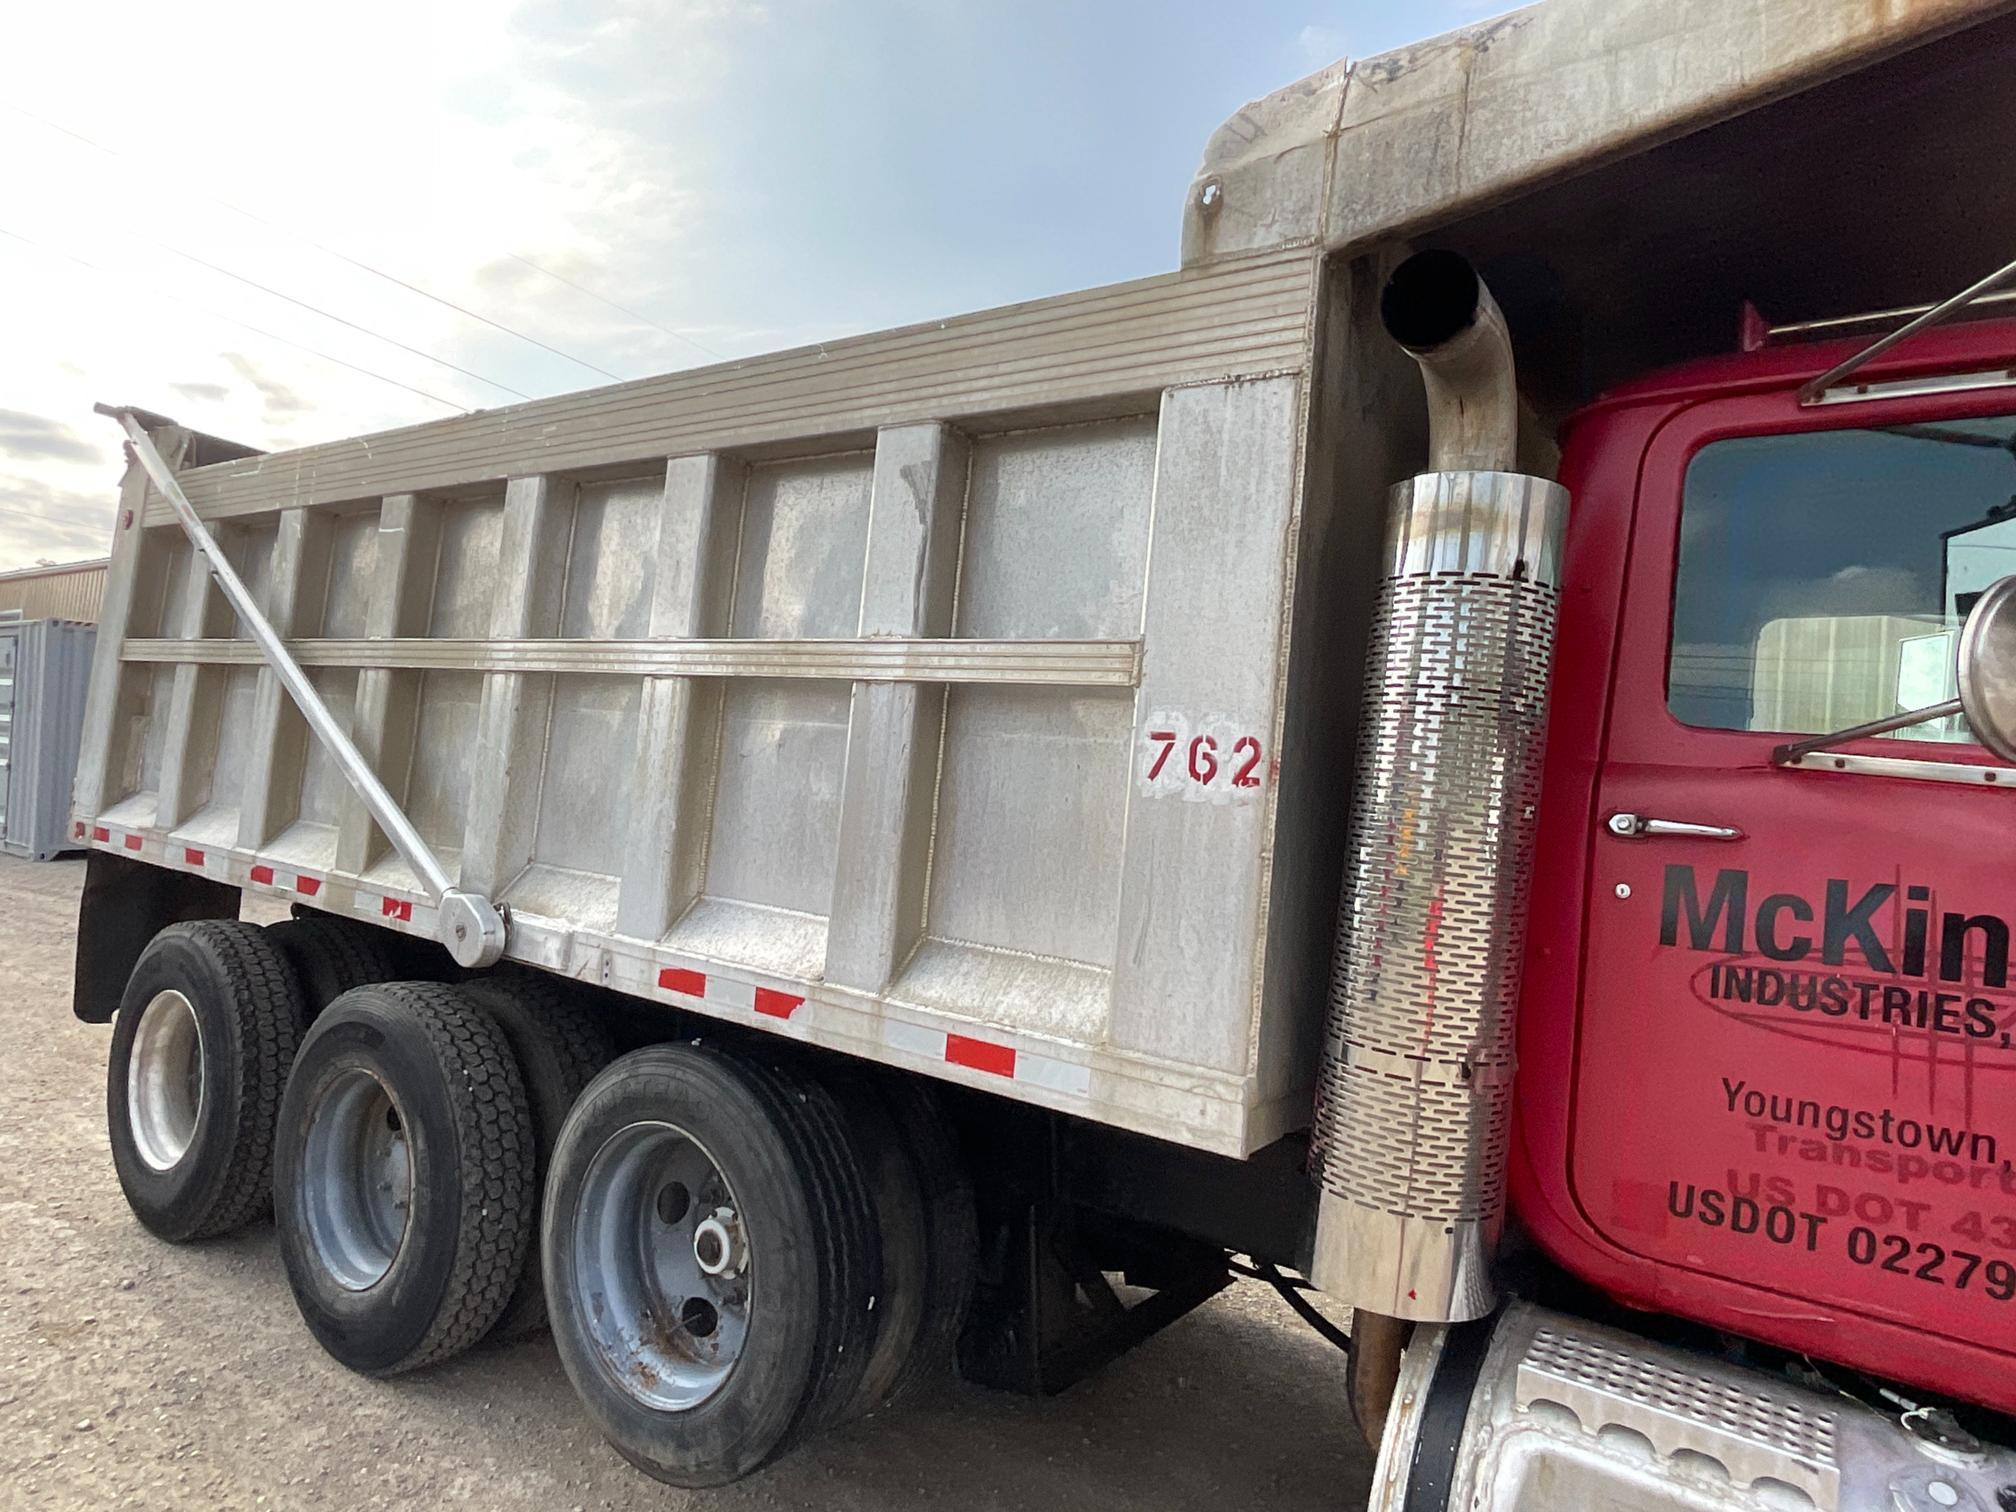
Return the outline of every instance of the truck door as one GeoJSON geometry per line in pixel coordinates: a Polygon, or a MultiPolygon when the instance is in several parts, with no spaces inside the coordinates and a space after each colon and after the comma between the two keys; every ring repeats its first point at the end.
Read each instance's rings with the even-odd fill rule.
{"type": "Polygon", "coordinates": [[[1744,1332],[1893,1373],[1956,1381],[2016,1349],[2016,995],[2009,987],[2010,930],[2016,917],[2016,771],[1993,767],[1957,719],[1855,743],[1794,771],[1772,765],[1772,751],[1794,735],[1835,730],[1950,696],[1955,631],[1976,593],[2016,565],[2016,403],[2006,390],[1800,409],[1789,394],[1718,398],[1682,409],[1653,438],[1642,474],[1625,587],[1611,719],[1597,776],[1575,1078],[1571,1172],[1577,1203],[1609,1241],[1650,1264],[1662,1303],[1744,1332]],[[1926,1370],[1938,1334],[1973,1363],[1926,1370]]]}

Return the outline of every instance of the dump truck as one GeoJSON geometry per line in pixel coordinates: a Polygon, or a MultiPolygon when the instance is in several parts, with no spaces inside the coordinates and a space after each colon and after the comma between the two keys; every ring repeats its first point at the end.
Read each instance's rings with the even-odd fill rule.
{"type": "Polygon", "coordinates": [[[268,456],[120,407],[128,447],[75,792],[75,838],[87,848],[74,1011],[110,1025],[109,1143],[137,1218],[170,1242],[223,1233],[272,1212],[303,1321],[346,1366],[387,1377],[543,1324],[595,1427],[643,1472],[694,1487],[756,1473],[809,1436],[948,1376],[1053,1393],[1247,1275],[1273,1284],[1350,1356],[1345,1414],[1375,1449],[1378,1508],[1979,1508],[2016,1506],[2016,1025],[2007,834],[2016,762],[2016,320],[2009,319],[2016,14],[1983,0],[1553,0],[1410,48],[1326,69],[1244,108],[1205,147],[1170,274],[268,456]],[[239,922],[246,892],[292,900],[286,923],[239,922]]]}

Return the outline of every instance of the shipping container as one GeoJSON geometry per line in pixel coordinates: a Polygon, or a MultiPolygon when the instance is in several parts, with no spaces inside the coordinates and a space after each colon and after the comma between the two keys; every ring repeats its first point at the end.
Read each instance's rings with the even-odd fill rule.
{"type": "Polygon", "coordinates": [[[93,625],[58,619],[0,622],[0,850],[34,860],[47,860],[62,852],[83,849],[70,821],[70,806],[96,632],[93,625]]]}

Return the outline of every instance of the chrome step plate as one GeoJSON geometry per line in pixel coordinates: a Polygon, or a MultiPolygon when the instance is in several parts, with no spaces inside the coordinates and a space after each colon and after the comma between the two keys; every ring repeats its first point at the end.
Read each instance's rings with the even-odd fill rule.
{"type": "MultiPolygon", "coordinates": [[[[1500,1313],[1470,1399],[1447,1508],[1480,1512],[1858,1512],[1997,1512],[2016,1498],[2016,1453],[1989,1444],[1962,1449],[1912,1433],[1898,1420],[1854,1401],[1715,1358],[1649,1343],[1632,1335],[1516,1302],[1500,1313]]],[[[1424,1512],[1407,1494],[1418,1439],[1448,1330],[1423,1328],[1409,1348],[1380,1460],[1371,1506],[1386,1512],[1424,1512]]]]}
{"type": "Polygon", "coordinates": [[[1514,1398],[1519,1411],[1530,1414],[1545,1403],[1570,1411],[1582,1429],[1600,1437],[1618,1429],[1641,1435],[1664,1461],[1691,1455],[1714,1465],[1733,1486],[1748,1487],[1770,1480],[1794,1487],[1820,1512],[1839,1512],[1840,1475],[1835,1455],[1836,1412],[1777,1393],[1767,1379],[1745,1380],[1732,1374],[1680,1368],[1573,1328],[1538,1326],[1516,1371],[1514,1398]]]}

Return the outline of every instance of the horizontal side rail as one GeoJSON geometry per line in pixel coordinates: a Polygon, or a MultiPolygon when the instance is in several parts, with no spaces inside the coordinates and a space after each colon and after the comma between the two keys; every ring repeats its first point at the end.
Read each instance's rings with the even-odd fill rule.
{"type": "MultiPolygon", "coordinates": [[[[1135,687],[1140,679],[1140,641],[1039,641],[870,638],[839,640],[682,639],[658,640],[388,638],[384,639],[301,639],[285,643],[301,666],[662,676],[797,678],[851,680],[1135,687]]],[[[241,639],[128,639],[120,654],[128,662],[211,665],[253,665],[262,661],[259,646],[241,639]]]]}

